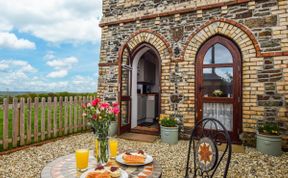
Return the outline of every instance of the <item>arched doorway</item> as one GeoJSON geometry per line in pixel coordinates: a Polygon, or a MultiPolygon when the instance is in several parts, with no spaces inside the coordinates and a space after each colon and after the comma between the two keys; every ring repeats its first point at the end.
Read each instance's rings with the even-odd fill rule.
{"type": "MultiPolygon", "coordinates": [[[[242,120],[241,116],[242,112],[241,100],[241,54],[237,46],[230,40],[222,36],[218,35],[211,38],[203,44],[197,54],[196,71],[196,95],[197,99],[196,101],[197,109],[196,118],[198,122],[204,118],[214,118],[219,120],[226,128],[229,132],[233,142],[239,142],[239,133],[241,133],[242,127],[242,120]]],[[[213,129],[214,126],[207,125],[207,129],[213,129]]]]}
{"type": "Polygon", "coordinates": [[[120,75],[120,104],[121,116],[119,121],[120,125],[120,133],[132,130],[138,132],[149,133],[154,134],[159,132],[158,124],[156,121],[156,117],[158,117],[160,112],[160,94],[161,62],[160,57],[158,52],[151,44],[145,43],[141,43],[134,48],[131,52],[128,46],[124,49],[121,61],[119,66],[121,69],[119,74],[120,75]],[[126,55],[123,55],[125,52],[126,50],[126,55]]]}

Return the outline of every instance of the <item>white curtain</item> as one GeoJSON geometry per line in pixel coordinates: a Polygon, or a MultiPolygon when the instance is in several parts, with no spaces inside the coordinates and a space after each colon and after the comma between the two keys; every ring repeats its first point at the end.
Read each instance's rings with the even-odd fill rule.
{"type": "MultiPolygon", "coordinates": [[[[219,103],[204,103],[203,106],[203,119],[206,118],[213,118],[219,120],[225,127],[228,131],[232,131],[233,127],[233,104],[219,103]]],[[[204,128],[213,129],[216,127],[210,124],[208,122],[204,128]]],[[[221,127],[217,126],[219,130],[219,128],[221,127]]]]}

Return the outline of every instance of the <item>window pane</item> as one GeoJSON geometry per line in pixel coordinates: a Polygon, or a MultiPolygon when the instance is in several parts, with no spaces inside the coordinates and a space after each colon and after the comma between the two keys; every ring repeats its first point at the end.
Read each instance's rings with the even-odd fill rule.
{"type": "MultiPolygon", "coordinates": [[[[233,104],[221,103],[203,103],[203,119],[206,118],[213,118],[220,121],[224,126],[227,130],[232,131],[233,127],[233,104]]],[[[205,128],[210,129],[217,129],[214,127],[216,126],[210,123],[212,122],[208,122],[205,126],[205,128]]],[[[220,130],[222,130],[220,126],[218,124],[217,127],[220,130]]]]}
{"type": "Polygon", "coordinates": [[[229,63],[233,63],[233,59],[231,54],[229,50],[224,46],[218,43],[209,48],[209,49],[205,55],[204,60],[204,64],[218,64],[229,63]],[[213,53],[213,49],[214,51],[214,56],[213,53]]]}
{"type": "Polygon", "coordinates": [[[204,64],[211,64],[212,62],[212,50],[213,46],[211,47],[210,47],[205,55],[204,60],[204,64]]]}
{"type": "Polygon", "coordinates": [[[209,97],[207,96],[214,97],[232,97],[233,92],[232,94],[233,88],[232,90],[233,82],[233,68],[231,67],[224,67],[220,68],[204,68],[203,71],[204,80],[203,83],[203,92],[205,97],[209,97]]]}
{"type": "Polygon", "coordinates": [[[218,43],[216,44],[215,45],[215,63],[233,63],[232,56],[229,50],[224,46],[218,43]]]}

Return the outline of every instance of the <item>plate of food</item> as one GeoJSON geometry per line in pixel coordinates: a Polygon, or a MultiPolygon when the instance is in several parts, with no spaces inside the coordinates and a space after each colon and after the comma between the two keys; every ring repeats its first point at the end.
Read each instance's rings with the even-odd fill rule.
{"type": "Polygon", "coordinates": [[[147,154],[144,151],[140,150],[136,151],[138,152],[126,152],[121,154],[116,157],[116,161],[122,164],[132,166],[140,166],[148,164],[153,162],[153,158],[152,156],[147,154]]]}
{"type": "Polygon", "coordinates": [[[94,169],[90,169],[83,173],[80,177],[81,178],[128,178],[128,173],[120,168],[115,166],[105,166],[99,165],[94,169]]]}

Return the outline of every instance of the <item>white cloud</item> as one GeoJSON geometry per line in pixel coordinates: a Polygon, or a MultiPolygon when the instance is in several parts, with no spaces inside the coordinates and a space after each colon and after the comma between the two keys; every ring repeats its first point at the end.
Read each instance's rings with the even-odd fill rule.
{"type": "Polygon", "coordinates": [[[95,42],[99,41],[100,37],[101,31],[98,25],[100,20],[102,4],[102,0],[48,0],[44,1],[34,0],[24,0],[26,1],[12,0],[7,1],[3,0],[0,0],[1,14],[0,24],[5,22],[5,28],[8,29],[12,27],[22,32],[31,33],[40,38],[53,43],[57,43],[68,42],[68,43],[95,42]]]}
{"type": "Polygon", "coordinates": [[[0,61],[0,71],[6,69],[10,68],[9,67],[9,65],[5,63],[1,63],[0,61]]]}
{"type": "Polygon", "coordinates": [[[59,59],[54,59],[47,62],[47,65],[51,67],[54,67],[56,69],[61,69],[65,67],[66,68],[68,67],[69,68],[73,67],[71,66],[77,63],[78,61],[79,60],[75,57],[67,57],[69,58],[59,59]]]}
{"type": "Polygon", "coordinates": [[[74,90],[79,92],[81,91],[85,91],[87,89],[90,91],[95,92],[97,88],[97,79],[89,76],[85,76],[77,75],[73,77],[71,82],[69,83],[70,85],[70,87],[74,88],[74,90]]]}
{"type": "Polygon", "coordinates": [[[47,77],[54,78],[58,78],[65,77],[68,73],[68,71],[63,69],[64,70],[59,70],[51,72],[47,75],[47,77]]]}
{"type": "Polygon", "coordinates": [[[22,60],[15,60],[9,59],[11,60],[0,60],[0,78],[1,78],[0,82],[0,86],[6,86],[6,88],[10,88],[8,87],[14,85],[19,85],[20,82],[24,81],[29,79],[29,75],[33,74],[33,73],[37,72],[37,69],[27,62],[22,60]]]}
{"type": "Polygon", "coordinates": [[[61,59],[59,59],[55,56],[54,56],[53,52],[49,52],[43,59],[47,61],[46,64],[56,70],[49,73],[48,73],[47,77],[52,78],[59,78],[67,76],[69,71],[74,65],[78,63],[78,59],[75,57],[73,57],[73,56],[61,59]]]}
{"type": "Polygon", "coordinates": [[[35,43],[31,42],[31,41],[24,39],[18,39],[15,34],[7,32],[0,32],[0,48],[4,48],[19,49],[35,49],[35,43]]]}
{"type": "Polygon", "coordinates": [[[9,22],[8,24],[7,20],[5,20],[0,17],[0,32],[7,32],[13,29],[13,27],[9,22]]]}
{"type": "Polygon", "coordinates": [[[29,73],[33,73],[37,72],[37,69],[33,67],[33,66],[26,61],[22,60],[16,60],[10,59],[8,60],[0,60],[0,72],[4,72],[4,71],[9,73],[10,72],[18,72],[29,73]]]}

